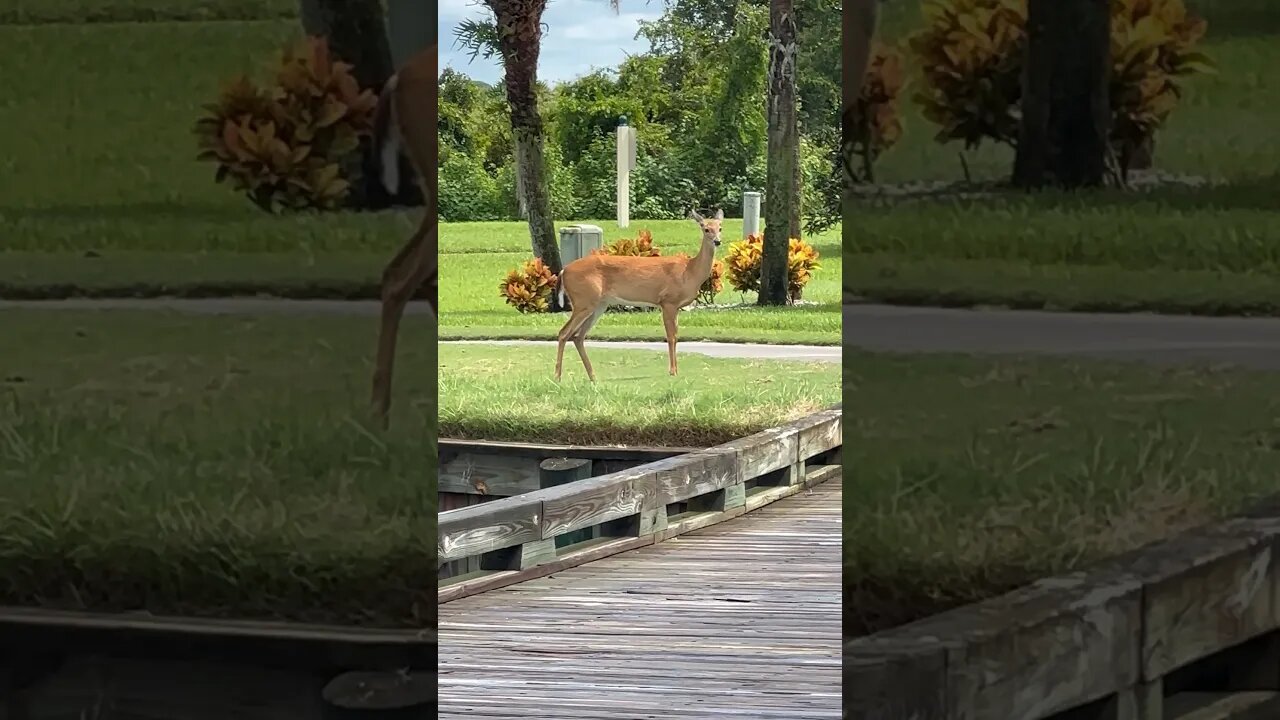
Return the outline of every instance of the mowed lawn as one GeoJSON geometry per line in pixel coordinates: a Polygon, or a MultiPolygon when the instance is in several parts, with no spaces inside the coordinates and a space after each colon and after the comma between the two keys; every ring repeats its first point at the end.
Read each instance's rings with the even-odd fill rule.
{"type": "Polygon", "coordinates": [[[428,323],[410,316],[404,323],[391,429],[381,432],[368,422],[368,395],[375,322],[368,318],[202,317],[154,312],[84,312],[0,310],[5,350],[0,356],[0,582],[0,604],[299,620],[396,627],[434,626],[435,600],[427,595],[435,563],[435,349],[428,323]]]}
{"type": "Polygon", "coordinates": [[[514,347],[488,344],[440,345],[439,428],[442,437],[555,443],[700,447],[718,444],[774,426],[840,402],[840,369],[837,363],[810,363],[712,358],[688,352],[679,355],[679,375],[668,376],[666,352],[609,349],[588,343],[587,348],[598,382],[590,383],[572,345],[567,346],[561,383],[554,381],[555,347],[514,347]]]}
{"type": "Polygon", "coordinates": [[[1237,511],[1258,498],[1276,492],[1280,455],[1280,374],[1207,368],[1173,368],[1044,359],[981,359],[953,356],[878,355],[846,352],[844,357],[845,459],[844,569],[846,633],[860,635],[1008,591],[1043,577],[1072,570],[1237,511]]]}
{"type": "MultiPolygon", "coordinates": [[[[861,200],[845,223],[844,247],[852,265],[845,284],[850,297],[904,303],[1131,310],[1198,313],[1280,314],[1280,251],[1273,218],[1280,207],[1280,148],[1271,129],[1280,124],[1280,83],[1269,70],[1280,60],[1280,13],[1263,0],[1189,0],[1188,7],[1209,19],[1203,50],[1215,59],[1220,73],[1190,78],[1185,96],[1157,137],[1156,168],[1162,172],[1198,177],[1212,184],[1199,188],[1171,187],[1139,192],[1008,194],[986,199],[861,200]]],[[[935,127],[922,118],[908,91],[902,97],[906,136],[877,163],[878,180],[888,184],[963,180],[959,146],[934,143],[935,127]]],[[[963,155],[976,180],[1001,180],[1011,173],[1013,154],[1006,148],[986,145],[963,155]]],[[[898,41],[920,27],[918,3],[885,6],[884,38],[898,41]]]]}
{"type": "MultiPolygon", "coordinates": [[[[568,314],[521,314],[506,303],[499,289],[508,271],[519,267],[532,256],[526,223],[442,223],[441,227],[440,312],[441,338],[503,339],[514,338],[554,339],[561,326],[568,320],[568,314]]],[[[832,345],[840,343],[841,321],[839,311],[842,263],[838,229],[805,239],[819,252],[821,266],[805,289],[801,305],[777,308],[756,308],[756,293],[737,293],[726,280],[714,304],[725,307],[694,307],[680,314],[679,337],[685,340],[741,341],[792,344],[803,343],[832,345]]],[[[647,229],[664,255],[682,252],[691,255],[698,253],[701,237],[697,226],[690,220],[634,220],[623,230],[611,221],[584,221],[602,227],[605,245],[622,237],[636,237],[640,230],[647,229]]],[[[589,339],[663,340],[665,335],[660,312],[607,313],[592,330],[589,339]]],[[[723,261],[732,243],[741,240],[742,220],[726,220],[716,257],[723,261]]]]}
{"type": "MultiPolygon", "coordinates": [[[[81,294],[228,294],[250,288],[318,288],[317,294],[373,296],[381,269],[419,221],[421,209],[375,213],[336,213],[272,217],[229,188],[213,184],[214,166],[197,161],[193,125],[224,82],[245,71],[260,79],[283,45],[302,36],[296,18],[262,21],[176,22],[0,25],[0,92],[6,100],[0,104],[0,185],[6,189],[0,201],[0,291],[7,296],[61,296],[77,287],[81,294]]],[[[190,10],[195,4],[152,4],[190,10]]]]}

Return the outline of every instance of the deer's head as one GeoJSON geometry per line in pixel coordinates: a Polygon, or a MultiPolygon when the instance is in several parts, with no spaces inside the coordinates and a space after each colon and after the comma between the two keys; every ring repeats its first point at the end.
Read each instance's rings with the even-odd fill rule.
{"type": "Polygon", "coordinates": [[[721,242],[721,227],[724,216],[722,209],[718,209],[713,219],[705,219],[694,210],[691,210],[688,217],[699,225],[702,231],[702,239],[704,243],[710,241],[715,246],[719,246],[721,242]]]}

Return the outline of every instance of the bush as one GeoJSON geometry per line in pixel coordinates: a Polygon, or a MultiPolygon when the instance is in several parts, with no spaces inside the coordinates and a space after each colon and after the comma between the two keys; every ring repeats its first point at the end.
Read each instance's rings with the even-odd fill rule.
{"type": "Polygon", "coordinates": [[[441,221],[483,221],[508,219],[507,203],[498,179],[488,174],[478,158],[454,152],[438,167],[439,197],[439,215],[441,221]]]}
{"type": "MultiPolygon", "coordinates": [[[[962,140],[969,149],[986,139],[1015,146],[1019,129],[1022,72],[1025,52],[1027,0],[928,0],[923,7],[926,27],[908,40],[922,71],[922,88],[914,94],[926,118],[940,126],[937,141],[962,140]]],[[[1182,0],[1112,0],[1110,104],[1112,108],[1111,141],[1124,171],[1135,150],[1152,138],[1174,109],[1180,96],[1181,78],[1214,70],[1209,57],[1192,49],[1205,34],[1206,21],[1188,14],[1182,0]]]]}
{"type": "Polygon", "coordinates": [[[198,159],[216,162],[215,182],[230,181],[235,189],[246,194],[259,207],[267,211],[339,208],[346,200],[352,179],[343,169],[359,165],[353,161],[362,136],[370,134],[377,97],[368,90],[360,90],[348,64],[332,60],[325,39],[313,37],[283,51],[273,87],[261,88],[246,76],[240,76],[224,87],[216,102],[205,106],[209,114],[199,119],[194,127],[200,149],[198,159]]]}
{"type": "Polygon", "coordinates": [[[713,260],[711,272],[708,278],[700,287],[697,302],[708,305],[714,303],[715,298],[723,288],[724,263],[719,260],[713,260]]]}
{"type": "Polygon", "coordinates": [[[596,254],[604,254],[622,256],[634,256],[657,257],[661,254],[659,248],[653,244],[651,232],[646,229],[640,229],[635,239],[623,238],[615,241],[605,247],[592,251],[596,254]]]}
{"type": "Polygon", "coordinates": [[[544,313],[549,311],[551,296],[556,284],[557,277],[538,257],[525,262],[523,266],[510,271],[499,287],[500,291],[506,302],[522,313],[544,313]]]}
{"type": "Polygon", "coordinates": [[[1110,98],[1113,114],[1111,141],[1117,153],[1121,172],[1127,172],[1134,154],[1165,122],[1181,97],[1180,78],[1194,74],[1213,72],[1216,68],[1207,56],[1192,49],[1206,33],[1206,20],[1189,15],[1181,0],[1112,0],[1112,68],[1110,98]]]}
{"type": "MultiPolygon", "coordinates": [[[[731,244],[726,257],[726,275],[731,285],[740,292],[758,292],[760,288],[760,272],[763,244],[763,234],[755,234],[742,241],[731,244]]],[[[820,269],[819,254],[811,245],[798,238],[791,238],[789,242],[788,263],[788,299],[793,303],[801,298],[803,290],[816,270],[820,269]]]]}
{"type": "Polygon", "coordinates": [[[939,142],[961,140],[967,148],[977,147],[984,138],[1010,144],[1015,143],[1019,130],[1017,107],[1021,94],[1021,77],[1025,48],[1026,0],[927,0],[921,7],[926,26],[907,40],[922,74],[922,82],[914,97],[925,118],[941,127],[935,138],[939,142]]]}
{"type": "Polygon", "coordinates": [[[873,47],[872,54],[860,95],[854,107],[854,151],[862,160],[862,176],[858,179],[863,182],[874,182],[873,165],[880,155],[901,139],[903,128],[898,106],[899,95],[904,85],[901,53],[892,46],[876,43],[873,47]]]}

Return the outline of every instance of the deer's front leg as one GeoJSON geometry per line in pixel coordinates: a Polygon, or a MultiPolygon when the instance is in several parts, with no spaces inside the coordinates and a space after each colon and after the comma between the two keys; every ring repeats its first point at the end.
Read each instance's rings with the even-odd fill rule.
{"type": "Polygon", "coordinates": [[[664,322],[669,353],[669,374],[673,376],[677,375],[676,343],[678,307],[664,304],[661,308],[664,322]]]}

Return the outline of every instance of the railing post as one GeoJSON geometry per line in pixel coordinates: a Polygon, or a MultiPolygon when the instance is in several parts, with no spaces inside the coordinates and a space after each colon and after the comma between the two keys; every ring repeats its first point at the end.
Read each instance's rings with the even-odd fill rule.
{"type": "MultiPolygon", "coordinates": [[[[544,460],[540,463],[540,488],[544,489],[592,477],[592,461],[584,459],[555,458],[544,460]]],[[[578,531],[565,534],[555,538],[555,546],[558,548],[594,538],[594,528],[585,528],[578,531]]]]}

